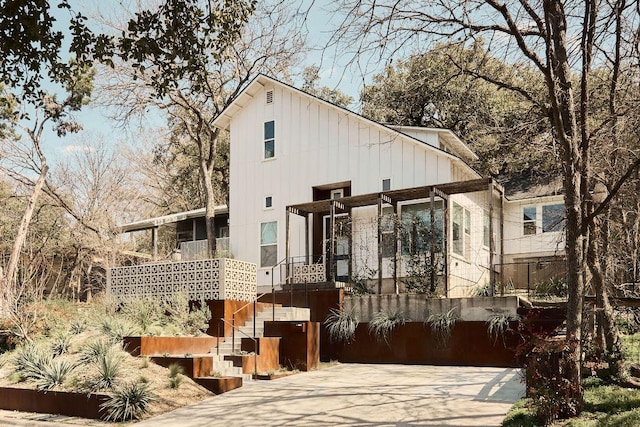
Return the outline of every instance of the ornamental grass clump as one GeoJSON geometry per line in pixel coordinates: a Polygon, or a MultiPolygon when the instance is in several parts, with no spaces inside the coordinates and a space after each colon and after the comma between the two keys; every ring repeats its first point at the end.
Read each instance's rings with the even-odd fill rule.
{"type": "Polygon", "coordinates": [[[169,383],[169,387],[173,389],[178,389],[184,379],[183,374],[184,374],[184,370],[182,366],[176,363],[173,363],[168,366],[169,383]]]}
{"type": "Polygon", "coordinates": [[[100,407],[104,412],[104,419],[107,421],[119,421],[138,420],[148,413],[148,407],[155,399],[147,384],[137,382],[126,384],[114,392],[109,399],[101,404],[100,407]]]}
{"type": "Polygon", "coordinates": [[[378,341],[383,341],[389,346],[389,336],[396,326],[405,324],[410,319],[407,319],[402,311],[396,310],[392,310],[390,311],[381,311],[376,313],[371,320],[368,327],[369,333],[373,333],[378,341]]]}
{"type": "Polygon", "coordinates": [[[432,314],[428,317],[426,322],[429,326],[438,348],[446,348],[449,342],[453,328],[459,317],[456,312],[456,308],[453,307],[445,313],[432,314]]]}
{"type": "Polygon", "coordinates": [[[488,318],[487,322],[487,333],[490,339],[492,339],[495,345],[499,337],[502,337],[503,345],[506,345],[504,341],[506,332],[510,330],[509,323],[515,321],[519,321],[521,317],[516,314],[501,312],[495,312],[488,318]]]}
{"type": "Polygon", "coordinates": [[[330,338],[332,342],[343,342],[348,343],[354,340],[356,328],[359,322],[358,318],[354,315],[352,311],[348,312],[344,310],[330,309],[330,313],[324,323],[327,329],[330,338]]]}

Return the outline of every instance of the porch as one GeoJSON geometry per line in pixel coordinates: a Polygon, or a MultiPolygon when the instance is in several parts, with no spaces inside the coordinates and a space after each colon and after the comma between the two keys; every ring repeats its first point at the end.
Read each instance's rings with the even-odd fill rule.
{"type": "Polygon", "coordinates": [[[379,294],[383,293],[383,282],[392,285],[393,292],[398,293],[410,274],[407,259],[418,258],[420,272],[415,279],[427,285],[430,291],[449,297],[461,281],[469,281],[469,287],[498,283],[503,250],[504,192],[502,187],[492,179],[478,179],[330,199],[292,205],[286,207],[286,259],[283,285],[290,287],[300,284],[334,283],[339,285],[361,280],[363,270],[368,283],[373,284],[379,294]],[[304,244],[292,249],[292,233],[302,231],[304,244]],[[463,267],[482,271],[481,275],[452,272],[463,267]],[[296,229],[295,218],[303,218],[304,224],[296,229]],[[318,254],[318,234],[323,238],[322,249],[318,254]],[[365,250],[356,247],[359,242],[365,250]],[[456,195],[460,195],[458,200],[454,201],[456,195]]]}

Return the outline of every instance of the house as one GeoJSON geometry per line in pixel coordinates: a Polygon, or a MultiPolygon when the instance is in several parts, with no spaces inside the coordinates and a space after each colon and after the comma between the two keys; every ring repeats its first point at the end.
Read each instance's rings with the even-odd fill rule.
{"type": "MultiPolygon", "coordinates": [[[[229,249],[235,259],[256,263],[258,289],[284,284],[356,283],[382,293],[412,290],[424,285],[447,296],[466,296],[489,283],[521,282],[522,268],[504,267],[562,260],[564,248],[562,194],[507,197],[502,186],[492,179],[483,178],[468,164],[477,157],[468,146],[449,130],[402,126],[392,127],[375,122],[264,75],[258,75],[214,121],[215,126],[230,132],[230,193],[228,207],[228,229],[229,249]]],[[[123,226],[123,230],[143,229],[163,221],[153,219],[123,226]]],[[[184,215],[193,222],[191,239],[198,241],[197,215],[192,212],[184,215]]],[[[180,214],[166,219],[182,220],[180,214]]]]}

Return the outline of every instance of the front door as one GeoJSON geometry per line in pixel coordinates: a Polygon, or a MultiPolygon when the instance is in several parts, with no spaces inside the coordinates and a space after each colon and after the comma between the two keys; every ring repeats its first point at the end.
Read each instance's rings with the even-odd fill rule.
{"type": "MultiPolygon", "coordinates": [[[[335,234],[334,251],[335,281],[345,282],[349,282],[349,276],[350,262],[349,258],[350,252],[350,222],[348,214],[335,215],[335,234]]],[[[332,266],[329,265],[330,258],[329,247],[328,243],[331,239],[330,216],[324,216],[324,229],[323,233],[324,237],[324,245],[325,263],[327,270],[327,277],[329,277],[332,266]]]]}

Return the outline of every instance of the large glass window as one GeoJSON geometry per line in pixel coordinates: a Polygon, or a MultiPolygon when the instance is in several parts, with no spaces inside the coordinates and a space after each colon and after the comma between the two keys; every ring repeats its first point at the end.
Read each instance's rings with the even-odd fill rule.
{"type": "Polygon", "coordinates": [[[277,262],[277,221],[261,223],[260,248],[260,263],[261,267],[267,267],[274,266],[277,262]]]}
{"type": "Polygon", "coordinates": [[[565,216],[565,208],[564,204],[556,204],[552,205],[546,205],[542,207],[542,232],[553,232],[562,231],[564,226],[565,216]]]}
{"type": "Polygon", "coordinates": [[[264,122],[264,159],[267,159],[275,157],[275,121],[264,122]]]}
{"type": "MultiPolygon", "coordinates": [[[[429,202],[401,206],[401,235],[402,251],[403,255],[431,252],[431,217],[430,202],[429,202]]],[[[443,234],[443,218],[442,201],[439,200],[434,202],[434,234],[436,251],[442,250],[443,234]]]]}
{"type": "Polygon", "coordinates": [[[523,207],[523,235],[531,235],[536,234],[537,227],[536,223],[537,215],[537,208],[534,206],[530,207],[523,207]]]}

